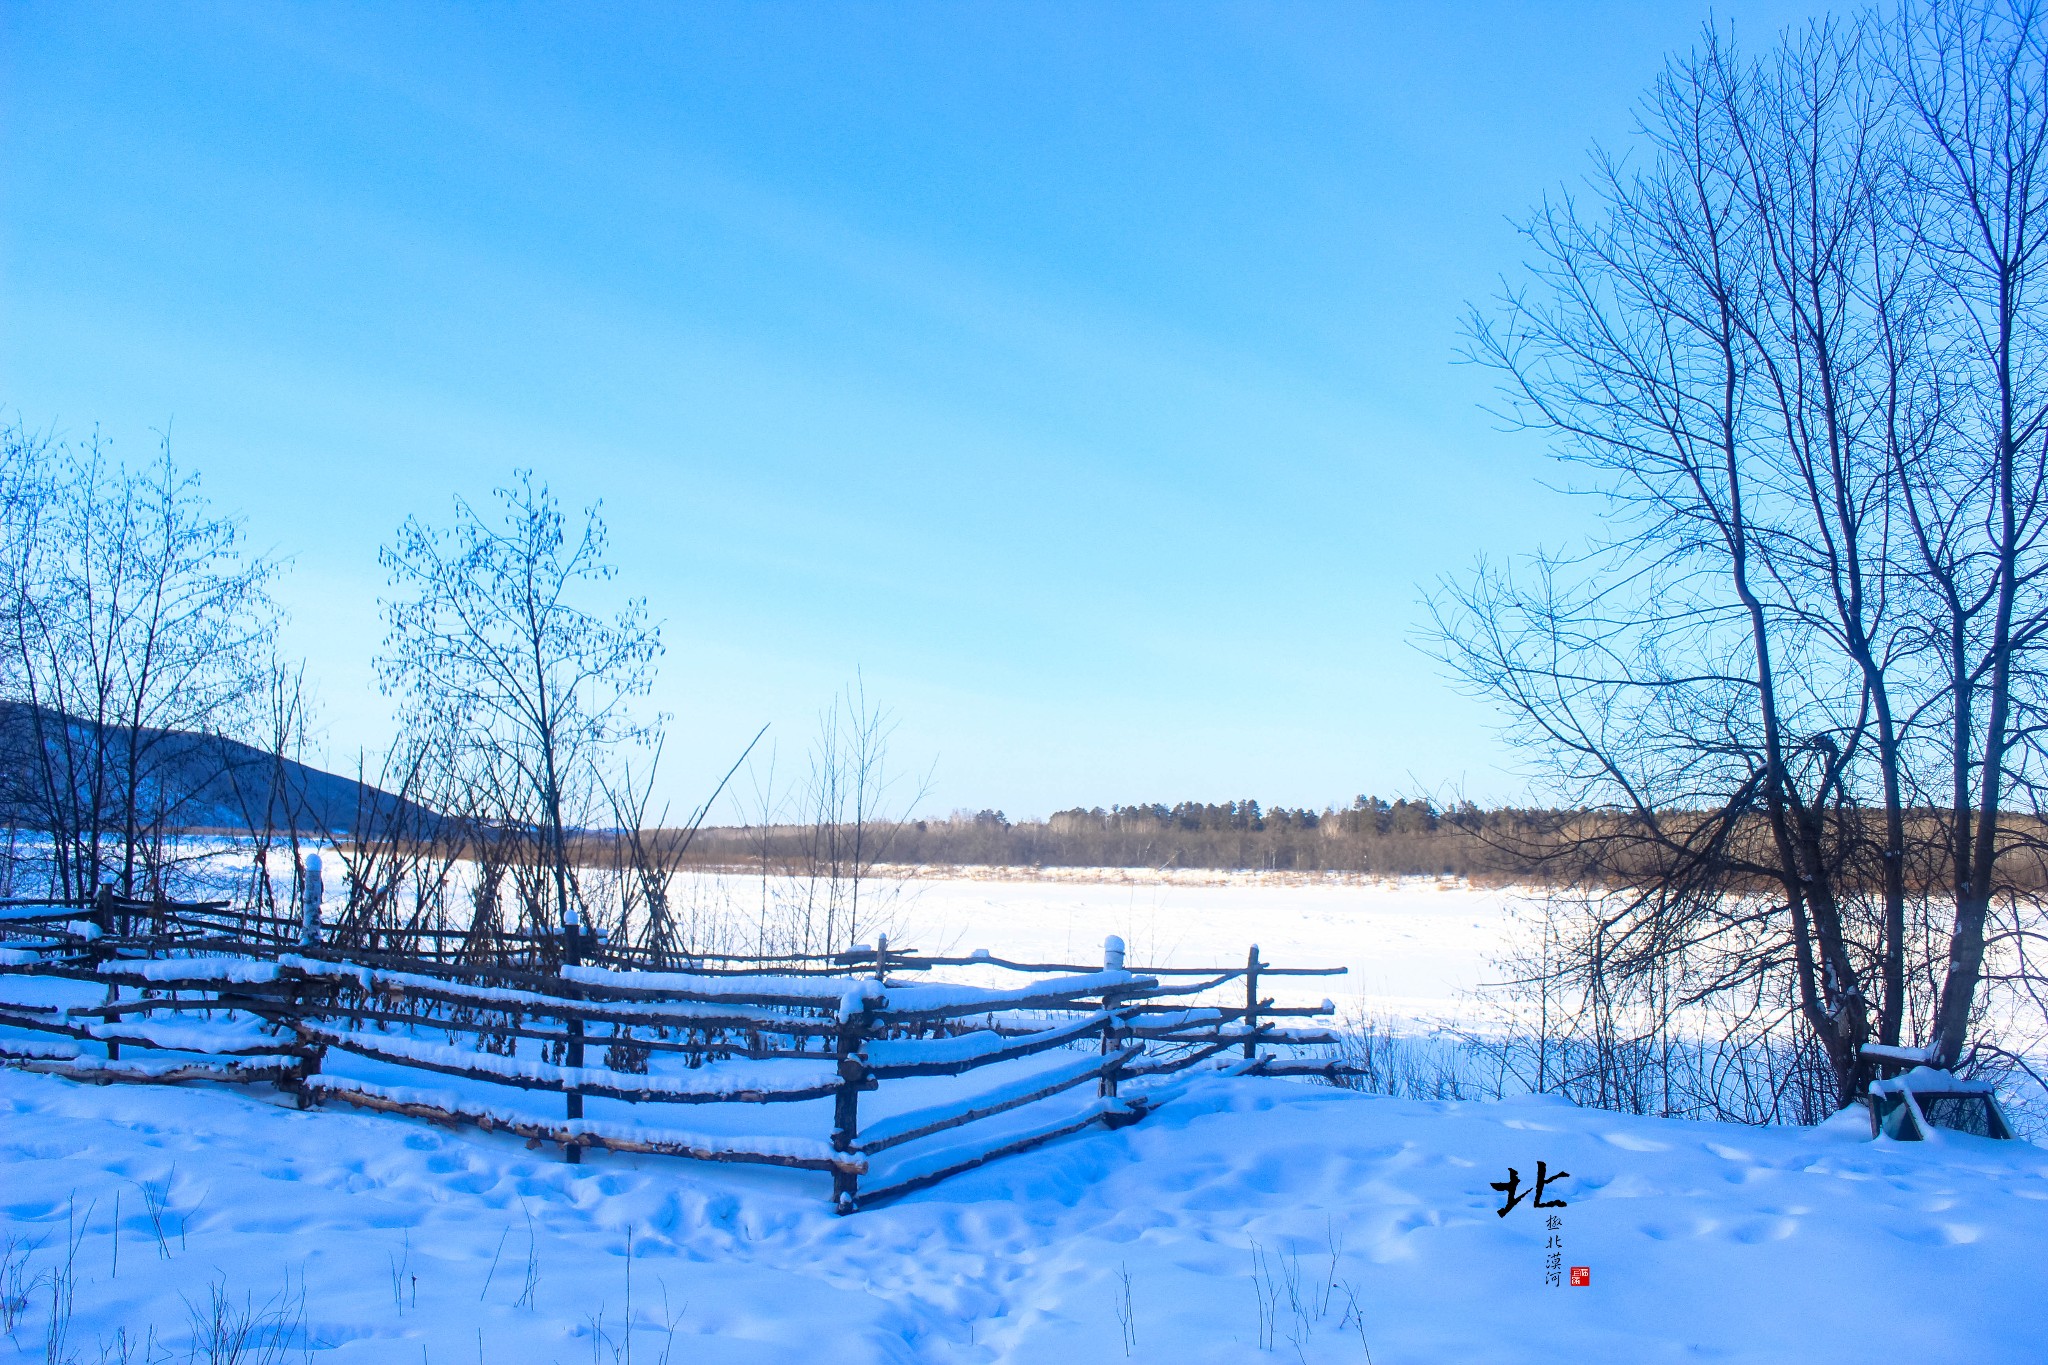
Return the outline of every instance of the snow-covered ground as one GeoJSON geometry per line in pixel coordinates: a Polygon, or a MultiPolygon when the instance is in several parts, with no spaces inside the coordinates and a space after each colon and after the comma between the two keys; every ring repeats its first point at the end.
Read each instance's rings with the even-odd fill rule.
{"type": "MultiPolygon", "coordinates": [[[[2033,1307],[2048,1254],[2048,1151],[1954,1135],[1932,1144],[1870,1142],[1859,1110],[1819,1130],[1763,1129],[1615,1116],[1545,1099],[1437,1104],[1374,1098],[1283,1080],[1206,1078],[1133,1128],[1088,1131],[843,1219],[828,1211],[825,1175],[599,1152],[575,1168],[514,1138],[332,1108],[301,1114],[266,1089],[93,1087],[0,1069],[0,1348],[40,1361],[705,1362],[1373,1361],[1626,1362],[2048,1360],[2048,1325],[2033,1307]],[[207,1353],[204,1319],[267,1323],[283,1352],[207,1353]],[[1566,1206],[1495,1213],[1511,1166],[1526,1190],[1541,1164],[1570,1173],[1546,1192],[1566,1206]],[[1589,1286],[1545,1283],[1552,1234],[1561,1271],[1587,1266],[1589,1286]]],[[[1448,884],[1235,877],[1066,877],[910,879],[887,906],[898,944],[1090,963],[1108,932],[1130,940],[1133,965],[1230,964],[1255,940],[1273,964],[1350,966],[1351,977],[1274,984],[1297,1000],[1338,999],[1417,1019],[1456,1013],[1510,923],[1516,896],[1448,884]]],[[[820,1101],[689,1114],[692,1125],[764,1124],[822,1134],[820,1101]]],[[[396,1083],[379,1062],[335,1057],[334,1072],[396,1083]]],[[[917,1098],[918,1080],[872,1097],[874,1117],[917,1098]]],[[[593,1116],[632,1116],[639,1107],[593,1100],[593,1116]]]]}
{"type": "Polygon", "coordinates": [[[828,1213],[816,1175],[600,1154],[578,1169],[509,1139],[345,1112],[298,1113],[262,1098],[212,1089],[93,1088],[51,1078],[0,1072],[0,1238],[34,1246],[15,1283],[36,1283],[11,1341],[24,1359],[45,1360],[52,1279],[71,1256],[71,1320],[61,1359],[103,1361],[125,1330],[137,1361],[192,1359],[194,1323],[218,1285],[235,1313],[269,1311],[291,1328],[290,1360],[393,1362],[1082,1362],[1126,1359],[1145,1361],[1426,1361],[1549,1362],[1953,1360],[2048,1360],[2048,1326],[2038,1312],[2041,1264],[2048,1263],[2048,1155],[2035,1145],[1955,1137],[1931,1144],[1873,1143],[1855,1121],[1815,1130],[1767,1130],[1621,1117],[1542,1100],[1422,1105],[1270,1080],[1210,1080],[1133,1129],[1074,1137],[848,1218],[828,1213]],[[1566,1208],[1495,1215],[1510,1165],[1531,1181],[1539,1161],[1571,1175],[1546,1191],[1566,1208]],[[1589,1287],[1547,1287],[1544,1219],[1555,1213],[1563,1265],[1589,1267],[1589,1287]]]}
{"type": "MultiPolygon", "coordinates": [[[[1344,966],[1349,974],[1333,979],[1269,978],[1265,992],[1283,1004],[1312,1004],[1326,997],[1361,1005],[1370,1013],[1420,1021],[1458,1013],[1468,992],[1488,978],[1488,957],[1500,950],[1515,911],[1530,900],[1526,891],[1475,887],[1454,879],[1414,878],[1391,880],[1286,874],[1176,873],[1063,870],[1033,877],[939,874],[880,880],[872,896],[896,943],[933,951],[986,947],[1013,960],[1099,962],[1103,938],[1113,933],[1127,941],[1132,966],[1240,966],[1250,945],[1259,944],[1263,960],[1279,967],[1344,966]]],[[[711,878],[708,891],[743,906],[753,890],[750,878],[711,878]]]]}

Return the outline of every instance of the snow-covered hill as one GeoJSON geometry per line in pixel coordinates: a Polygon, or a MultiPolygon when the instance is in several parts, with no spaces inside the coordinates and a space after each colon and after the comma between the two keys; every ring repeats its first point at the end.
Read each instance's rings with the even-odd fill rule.
{"type": "Polygon", "coordinates": [[[1818,1130],[1769,1130],[1623,1117],[1543,1100],[1422,1105],[1273,1080],[1209,1080],[1133,1129],[1083,1134],[848,1218],[829,1213],[816,1175],[601,1154],[574,1168],[510,1139],[340,1111],[301,1114],[265,1097],[207,1088],[99,1088],[0,1071],[0,1287],[22,1359],[185,1361],[220,1319],[282,1323],[291,1349],[262,1359],[350,1362],[804,1362],[1372,1361],[1377,1362],[1927,1361],[2020,1362],[2048,1359],[2048,1325],[2037,1307],[2048,1250],[2048,1152],[2023,1142],[1872,1143],[1854,1114],[1818,1130]],[[1527,1189],[1542,1161],[1564,1208],[1497,1213],[1510,1166],[1527,1189]],[[1561,1269],[1588,1267],[1589,1286],[1546,1285],[1546,1239],[1555,1235],[1561,1269]],[[53,1304],[62,1313],[68,1287],[69,1335],[50,1343],[53,1304]]]}

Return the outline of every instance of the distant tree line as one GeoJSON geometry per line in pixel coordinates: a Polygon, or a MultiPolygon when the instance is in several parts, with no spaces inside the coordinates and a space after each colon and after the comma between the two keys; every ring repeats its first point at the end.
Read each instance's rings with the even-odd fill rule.
{"type": "MultiPolygon", "coordinates": [[[[1509,808],[1485,810],[1466,800],[1442,806],[1431,800],[1361,796],[1344,808],[1267,807],[1255,800],[1163,803],[1068,809],[1041,820],[1011,820],[1002,810],[960,811],[947,818],[901,821],[881,842],[881,859],[891,864],[1030,867],[1082,867],[1342,872],[1387,876],[1437,875],[1514,880],[1541,873],[1519,848],[1570,819],[1559,813],[1509,808]]],[[[697,835],[693,861],[734,864],[744,848],[754,857],[795,851],[799,840],[815,837],[799,827],[706,828],[697,835]]]]}
{"type": "MultiPolygon", "coordinates": [[[[1636,817],[1589,809],[1560,809],[1360,796],[1345,807],[1268,807],[1255,800],[1075,807],[1042,819],[1012,820],[1001,810],[957,811],[945,818],[891,820],[866,831],[870,856],[864,866],[1153,869],[1332,872],[1384,876],[1448,876],[1488,883],[1596,890],[1627,889],[1657,874],[1655,859],[1627,852],[1648,832],[1636,817]]],[[[690,834],[690,847],[676,865],[774,871],[789,874],[835,837],[815,822],[705,827],[690,834]]],[[[2004,874],[2015,887],[2048,892],[2048,826],[2029,812],[2011,811],[2004,874]]],[[[1908,891],[1921,896],[1941,894],[1947,869],[1924,837],[1902,876],[1908,891]]],[[[1679,829],[1714,821],[1713,811],[1658,811],[1657,828],[1679,829]]],[[[1874,865],[1844,877],[1846,885],[1867,892],[1881,891],[1885,869],[1874,865]]],[[[1906,812],[1906,827],[1921,834],[1938,828],[1944,812],[1925,809],[1906,812]]],[[[1769,825],[1759,816],[1740,827],[1739,839],[1751,844],[1770,839],[1769,825]]],[[[1885,826],[1884,811],[1840,812],[1841,819],[1859,818],[1874,836],[1885,826]]],[[[638,836],[658,844],[680,844],[686,831],[662,831],[638,836]]],[[[603,839],[590,839],[584,857],[595,860],[603,839]]]]}

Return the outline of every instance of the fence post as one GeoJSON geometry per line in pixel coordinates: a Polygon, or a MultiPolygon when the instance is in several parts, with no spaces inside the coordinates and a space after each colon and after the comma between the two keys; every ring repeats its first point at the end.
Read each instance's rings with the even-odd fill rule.
{"type": "MultiPolygon", "coordinates": [[[[95,897],[92,919],[101,936],[111,936],[115,927],[114,893],[112,882],[101,882],[95,897]]],[[[102,958],[103,951],[95,948],[93,956],[95,964],[102,958]]]]}
{"type": "Polygon", "coordinates": [[[880,981],[884,979],[887,968],[888,946],[888,938],[886,934],[880,934],[877,939],[876,958],[873,980],[880,981]]]}
{"type": "Polygon", "coordinates": [[[316,946],[320,942],[322,904],[324,897],[322,877],[322,861],[317,852],[307,855],[304,871],[301,914],[301,946],[316,946]]]}
{"type": "MultiPolygon", "coordinates": [[[[576,909],[570,907],[564,911],[564,940],[563,967],[581,965],[582,930],[576,909]]],[[[565,1020],[568,1036],[566,1066],[580,1069],[584,1064],[584,1022],[579,1016],[565,1020]]],[[[583,1096],[580,1090],[572,1085],[566,1091],[566,1115],[569,1120],[580,1120],[583,1116],[583,1096]]],[[[565,1159],[570,1164],[580,1164],[582,1148],[580,1143],[572,1141],[565,1145],[565,1159]]],[[[573,988],[564,987],[564,995],[574,996],[573,988]]]]}
{"type": "Polygon", "coordinates": [[[1258,1056],[1256,1033],[1258,1025],[1259,998],[1258,993],[1258,973],[1261,966],[1258,945],[1254,944],[1249,950],[1246,972],[1246,1003],[1244,1025],[1247,1031],[1242,1050],[1244,1059],[1254,1059],[1258,1056]]]}
{"type": "MultiPolygon", "coordinates": [[[[835,1152],[851,1155],[858,1132],[858,1095],[862,1089],[873,1088],[875,1083],[869,1079],[862,1051],[869,1029],[869,1015],[873,1002],[871,998],[862,998],[858,1012],[846,1018],[843,1012],[836,1036],[835,1053],[840,1082],[835,1094],[831,1144],[835,1152]]],[[[835,1167],[833,1174],[833,1200],[836,1213],[849,1214],[857,1209],[858,1175],[835,1167]]]]}
{"type": "MultiPolygon", "coordinates": [[[[1125,944],[1119,936],[1111,935],[1104,939],[1103,967],[1105,971],[1120,971],[1124,969],[1125,957],[1125,944]]],[[[1113,1016],[1104,1020],[1101,1032],[1101,1053],[1105,1058],[1116,1049],[1118,1034],[1117,1020],[1113,1016]]],[[[1098,1097],[1113,1098],[1118,1095],[1120,1068],[1110,1068],[1102,1073],[1098,1082],[1098,1097]]],[[[1103,991],[1102,1006],[1105,1012],[1113,1011],[1121,997],[1112,987],[1103,991]]]]}
{"type": "Polygon", "coordinates": [[[296,981],[288,985],[284,993],[284,1002],[290,1013],[296,1043],[301,1050],[294,1073],[292,1086],[295,1108],[303,1111],[312,1107],[315,1096],[308,1082],[322,1070],[326,1048],[322,1045],[308,1046],[303,1033],[296,1026],[309,1012],[307,1001],[309,992],[304,983],[296,981]]]}
{"type": "MultiPolygon", "coordinates": [[[[115,901],[112,883],[103,880],[96,895],[93,919],[101,941],[111,936],[115,928],[115,901]]],[[[109,955],[109,950],[96,941],[91,957],[95,972],[109,955]]],[[[117,984],[108,984],[106,1003],[117,1003],[121,994],[117,984]]],[[[117,1060],[119,1056],[119,1044],[109,1041],[105,1046],[108,1060],[117,1060]]]]}

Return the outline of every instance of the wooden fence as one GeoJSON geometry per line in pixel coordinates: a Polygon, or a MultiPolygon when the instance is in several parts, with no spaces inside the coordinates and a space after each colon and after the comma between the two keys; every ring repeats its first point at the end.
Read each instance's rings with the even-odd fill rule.
{"type": "Polygon", "coordinates": [[[837,955],[764,959],[709,954],[663,967],[572,922],[558,935],[493,935],[485,952],[470,931],[427,929],[364,931],[348,947],[325,941],[317,925],[202,903],[122,900],[105,891],[90,905],[22,901],[0,905],[0,974],[36,979],[66,1000],[0,1002],[0,1024],[40,1036],[0,1039],[0,1063],[91,1082],[270,1082],[303,1107],[334,1102],[556,1143],[573,1163],[589,1148],[827,1171],[836,1208],[845,1213],[1098,1123],[1114,1128],[1137,1121],[1182,1088],[1173,1078],[1199,1068],[1271,1075],[1344,1074],[1344,1066],[1294,1052],[1336,1038],[1288,1022],[1332,1007],[1277,1007],[1260,989],[1273,976],[1338,976],[1344,969],[1272,967],[1252,948],[1242,967],[1127,969],[1120,940],[1108,939],[1102,964],[1021,963],[979,952],[947,958],[877,944],[837,955]],[[691,1132],[584,1113],[588,1102],[748,1107],[830,1100],[826,1135],[691,1132]],[[873,1102],[863,1123],[863,1096],[927,1078],[953,1078],[920,1103],[873,1102]],[[560,1119],[534,1111],[532,1091],[561,1095],[560,1119]],[[933,978],[941,970],[996,982],[970,985],[933,978]],[[981,1085],[958,1080],[994,1067],[981,1085]]]}

